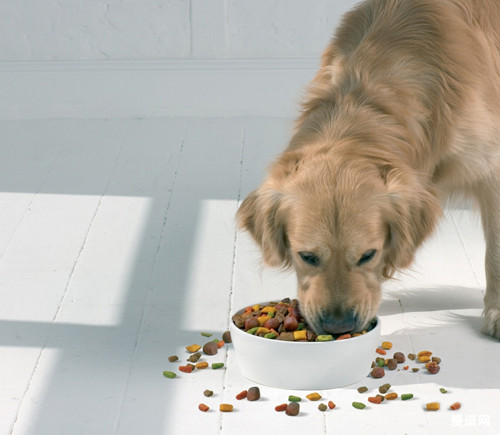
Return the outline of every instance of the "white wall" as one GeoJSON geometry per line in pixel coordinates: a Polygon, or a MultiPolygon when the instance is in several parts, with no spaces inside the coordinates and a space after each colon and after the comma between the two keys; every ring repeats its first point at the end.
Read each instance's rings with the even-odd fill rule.
{"type": "Polygon", "coordinates": [[[0,0],[0,118],[92,117],[229,116],[296,116],[301,91],[317,69],[319,57],[330,39],[344,12],[356,4],[358,0],[0,0]]]}
{"type": "Polygon", "coordinates": [[[125,59],[248,58],[298,58],[318,56],[332,35],[332,29],[338,24],[341,14],[355,4],[356,0],[0,0],[0,61],[37,60],[125,59]]]}

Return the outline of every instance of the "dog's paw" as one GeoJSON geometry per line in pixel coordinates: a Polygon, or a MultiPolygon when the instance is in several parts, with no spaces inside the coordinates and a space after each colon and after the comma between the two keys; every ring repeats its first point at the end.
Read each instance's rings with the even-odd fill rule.
{"type": "Polygon", "coordinates": [[[500,339],[500,310],[495,308],[485,309],[484,314],[484,324],[482,330],[483,333],[491,336],[495,338],[500,339]]]}

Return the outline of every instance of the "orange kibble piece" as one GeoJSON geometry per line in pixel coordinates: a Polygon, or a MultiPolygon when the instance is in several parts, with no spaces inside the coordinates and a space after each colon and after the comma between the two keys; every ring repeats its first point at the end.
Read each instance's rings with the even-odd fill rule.
{"type": "Polygon", "coordinates": [[[430,402],[426,404],[426,410],[431,411],[438,411],[440,409],[440,405],[439,402],[430,402]]]}
{"type": "Polygon", "coordinates": [[[219,340],[216,344],[219,349],[221,348],[225,345],[225,341],[221,340],[219,340]]]}
{"type": "Polygon", "coordinates": [[[377,347],[376,352],[381,355],[386,355],[386,351],[384,349],[378,348],[377,347]]]}
{"type": "Polygon", "coordinates": [[[461,406],[460,402],[456,402],[451,405],[450,404],[450,409],[453,410],[457,410],[461,408],[461,406]]]}
{"type": "Polygon", "coordinates": [[[236,399],[239,400],[241,400],[247,397],[248,393],[248,391],[246,390],[244,390],[242,391],[236,395],[236,399]]]}
{"type": "Polygon", "coordinates": [[[201,346],[196,344],[192,344],[194,345],[187,346],[186,349],[189,353],[194,353],[201,349],[201,346]]]}
{"type": "Polygon", "coordinates": [[[210,409],[206,404],[200,403],[198,407],[200,411],[206,412],[210,409]]]}
{"type": "Polygon", "coordinates": [[[222,405],[221,403],[219,408],[221,412],[232,412],[233,410],[233,405],[231,404],[225,404],[223,403],[222,405]]]}
{"type": "Polygon", "coordinates": [[[275,407],[275,411],[280,412],[285,411],[287,407],[287,403],[283,403],[283,404],[278,405],[275,407]]]}
{"type": "Polygon", "coordinates": [[[331,409],[334,409],[336,406],[334,402],[333,401],[329,401],[328,403],[328,407],[331,409]]]}
{"type": "Polygon", "coordinates": [[[375,396],[373,397],[368,397],[368,401],[375,404],[380,404],[382,400],[382,396],[375,396]]]}
{"type": "Polygon", "coordinates": [[[387,341],[383,341],[381,347],[384,349],[389,350],[391,349],[393,345],[392,342],[387,341]]]}
{"type": "Polygon", "coordinates": [[[195,365],[197,369],[203,369],[207,368],[209,364],[205,361],[206,362],[200,362],[195,365]]]}
{"type": "Polygon", "coordinates": [[[398,398],[398,394],[394,392],[390,393],[389,393],[384,396],[386,400],[394,400],[398,398]]]}
{"type": "Polygon", "coordinates": [[[347,333],[342,335],[341,335],[336,339],[337,341],[340,340],[347,339],[352,337],[351,334],[347,333]]]}

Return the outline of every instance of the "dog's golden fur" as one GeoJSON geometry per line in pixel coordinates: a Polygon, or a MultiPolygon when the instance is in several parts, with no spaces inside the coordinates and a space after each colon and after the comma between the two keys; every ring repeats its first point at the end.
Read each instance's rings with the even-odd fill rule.
{"type": "Polygon", "coordinates": [[[448,198],[471,197],[479,203],[487,244],[486,261],[487,283],[484,332],[500,339],[500,2],[496,0],[369,0],[346,14],[331,43],[324,53],[321,68],[310,85],[291,143],[272,166],[264,183],[244,200],[238,212],[239,224],[250,232],[262,249],[264,261],[269,265],[293,266],[298,276],[298,295],[303,313],[317,332],[340,332],[348,327],[363,328],[376,313],[381,297],[380,284],[398,269],[409,266],[418,247],[432,232],[441,214],[441,203],[448,198]]]}

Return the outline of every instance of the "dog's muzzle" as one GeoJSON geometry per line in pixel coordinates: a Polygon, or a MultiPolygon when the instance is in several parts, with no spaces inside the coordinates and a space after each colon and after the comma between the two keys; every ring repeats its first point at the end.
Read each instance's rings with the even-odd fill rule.
{"type": "Polygon", "coordinates": [[[321,317],[321,326],[324,331],[330,334],[341,334],[353,331],[357,324],[357,319],[353,312],[351,311],[346,313],[342,316],[337,316],[329,313],[321,317]]]}

